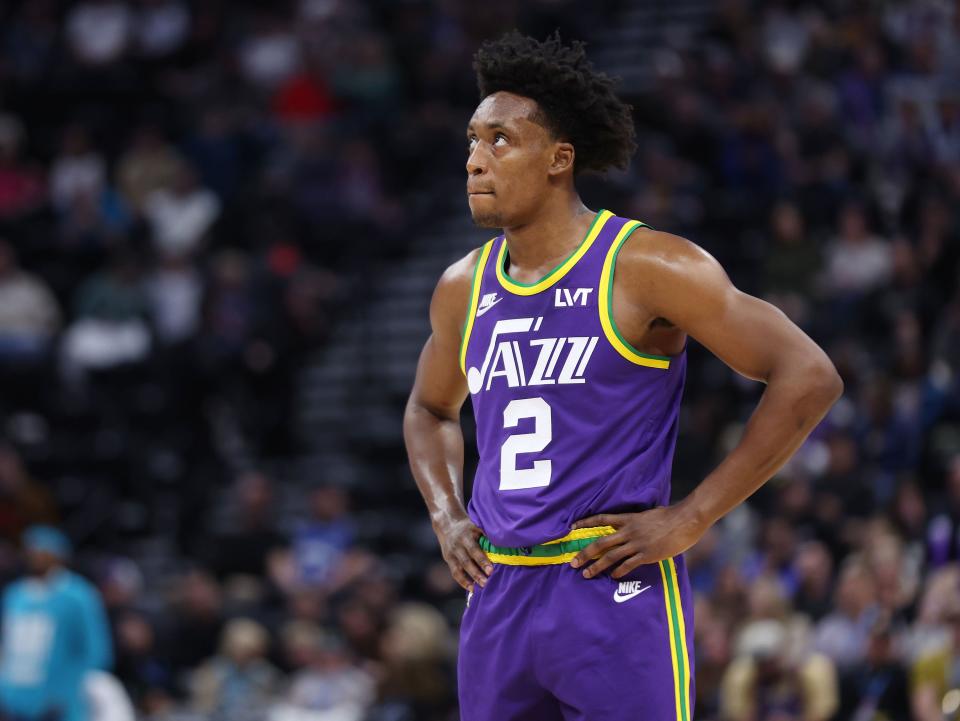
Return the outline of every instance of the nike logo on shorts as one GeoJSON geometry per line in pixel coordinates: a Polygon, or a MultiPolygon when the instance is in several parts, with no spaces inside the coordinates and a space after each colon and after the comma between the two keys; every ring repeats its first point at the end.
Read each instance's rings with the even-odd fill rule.
{"type": "Polygon", "coordinates": [[[638,581],[630,581],[626,582],[620,582],[618,587],[613,596],[615,602],[619,603],[623,603],[639,595],[650,588],[650,585],[644,586],[638,581]]]}

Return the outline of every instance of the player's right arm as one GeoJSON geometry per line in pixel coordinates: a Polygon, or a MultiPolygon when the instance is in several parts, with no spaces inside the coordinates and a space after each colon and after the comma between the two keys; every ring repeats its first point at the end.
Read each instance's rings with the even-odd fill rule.
{"type": "Polygon", "coordinates": [[[404,414],[404,436],[411,469],[426,504],[445,559],[455,579],[464,589],[471,590],[474,582],[484,585],[492,567],[477,542],[482,531],[470,521],[465,508],[462,486],[464,447],[460,411],[468,393],[466,380],[459,366],[461,335],[468,308],[472,276],[479,254],[479,249],[449,267],[441,278],[434,292],[430,307],[431,334],[420,355],[414,385],[404,414]]]}

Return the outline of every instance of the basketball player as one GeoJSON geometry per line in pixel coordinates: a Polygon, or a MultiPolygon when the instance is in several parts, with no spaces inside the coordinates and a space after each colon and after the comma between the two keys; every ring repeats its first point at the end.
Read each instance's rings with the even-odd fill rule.
{"type": "Polygon", "coordinates": [[[512,33],[482,47],[475,58],[481,101],[466,129],[468,202],[475,224],[505,230],[443,273],[430,304],[432,333],[423,350],[403,423],[409,458],[447,563],[457,581],[470,592],[461,630],[458,682],[462,721],[601,721],[610,720],[692,721],[692,601],[682,556],[712,524],[750,495],[785,463],[841,394],[843,384],[827,355],[777,309],[736,289],[715,259],[691,242],[605,210],[593,211],[582,204],[574,183],[577,174],[626,166],[635,147],[630,108],[615,96],[611,79],[593,70],[580,43],[564,45],[557,35],[543,42],[512,33]],[[670,474],[690,335],[736,371],[767,386],[737,448],[682,501],[670,506],[670,474]],[[479,462],[468,509],[462,491],[463,438],[458,416],[468,393],[476,415],[479,462]]]}

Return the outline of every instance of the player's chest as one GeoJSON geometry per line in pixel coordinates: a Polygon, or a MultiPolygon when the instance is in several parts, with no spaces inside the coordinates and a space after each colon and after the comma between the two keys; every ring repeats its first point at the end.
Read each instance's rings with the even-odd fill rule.
{"type": "Polygon", "coordinates": [[[587,381],[601,340],[602,330],[597,312],[595,289],[590,287],[557,287],[535,297],[516,297],[502,293],[486,293],[480,301],[466,358],[468,383],[471,393],[476,394],[500,388],[512,388],[584,385],[587,381]]]}

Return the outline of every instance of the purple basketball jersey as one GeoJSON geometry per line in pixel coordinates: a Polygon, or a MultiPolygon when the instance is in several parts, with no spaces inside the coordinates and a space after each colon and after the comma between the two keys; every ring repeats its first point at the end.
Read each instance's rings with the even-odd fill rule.
{"type": "Polygon", "coordinates": [[[644,224],[601,211],[578,248],[559,266],[534,285],[521,284],[509,278],[506,239],[501,235],[484,244],[475,273],[460,360],[468,382],[477,424],[479,459],[469,510],[471,518],[494,544],[514,547],[534,545],[566,535],[574,521],[596,513],[634,511],[669,503],[671,470],[686,363],[685,352],[671,357],[640,354],[623,339],[612,322],[611,297],[616,256],[626,237],[644,224]]]}

